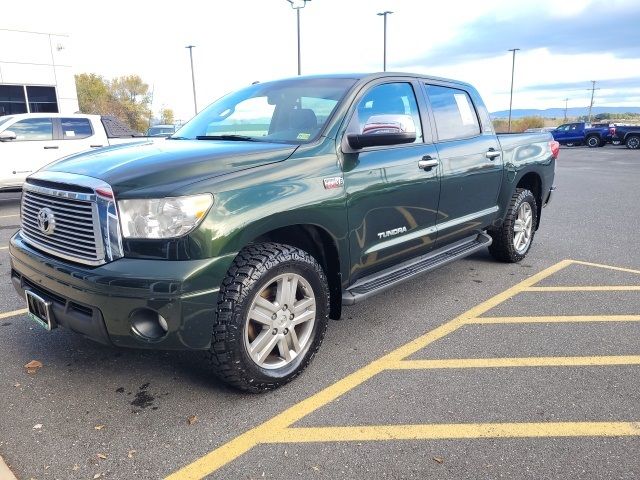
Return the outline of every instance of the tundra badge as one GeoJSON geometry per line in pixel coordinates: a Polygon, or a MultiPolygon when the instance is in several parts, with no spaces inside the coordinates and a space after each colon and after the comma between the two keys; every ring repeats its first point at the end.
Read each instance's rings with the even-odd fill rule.
{"type": "Polygon", "coordinates": [[[388,236],[393,236],[398,235],[398,234],[407,232],[407,228],[405,227],[400,227],[394,229],[383,232],[380,232],[377,234],[380,239],[390,237],[388,236]]]}

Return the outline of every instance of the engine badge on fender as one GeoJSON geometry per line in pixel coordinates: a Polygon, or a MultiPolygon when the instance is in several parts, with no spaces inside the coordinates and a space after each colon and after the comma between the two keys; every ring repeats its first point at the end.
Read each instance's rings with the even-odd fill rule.
{"type": "Polygon", "coordinates": [[[331,177],[323,179],[324,188],[327,189],[341,188],[344,184],[344,182],[343,177],[331,177]]]}

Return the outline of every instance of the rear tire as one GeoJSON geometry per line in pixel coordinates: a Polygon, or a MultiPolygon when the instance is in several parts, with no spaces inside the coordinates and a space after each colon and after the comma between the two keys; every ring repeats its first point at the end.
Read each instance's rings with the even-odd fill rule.
{"type": "Polygon", "coordinates": [[[537,205],[536,200],[532,192],[526,189],[518,188],[512,196],[503,224],[499,229],[488,232],[494,241],[488,250],[494,258],[502,262],[515,263],[524,259],[531,247],[537,225],[537,205]]]}
{"type": "Polygon", "coordinates": [[[247,246],[238,254],[221,285],[214,322],[212,344],[206,356],[214,374],[225,382],[239,389],[256,393],[274,389],[286,384],[301,373],[308,365],[321,345],[327,328],[329,307],[329,293],[327,279],[321,267],[313,257],[301,249],[277,243],[263,243],[247,246]]]}
{"type": "Polygon", "coordinates": [[[632,149],[636,149],[640,148],[640,136],[636,135],[630,135],[626,140],[626,144],[627,148],[632,149]]]}

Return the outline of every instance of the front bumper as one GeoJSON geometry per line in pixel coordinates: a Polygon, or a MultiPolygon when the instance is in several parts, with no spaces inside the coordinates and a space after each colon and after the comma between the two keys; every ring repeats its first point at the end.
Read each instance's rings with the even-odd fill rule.
{"type": "Polygon", "coordinates": [[[15,289],[24,297],[24,289],[30,289],[51,301],[56,323],[101,343],[125,347],[167,349],[205,349],[210,346],[214,314],[216,309],[219,286],[236,254],[209,259],[182,261],[148,260],[122,258],[95,268],[65,262],[38,251],[25,243],[18,232],[10,241],[11,276],[15,289]],[[154,310],[167,321],[168,331],[162,338],[152,340],[142,337],[132,329],[130,318],[133,312],[142,308],[154,310]]]}

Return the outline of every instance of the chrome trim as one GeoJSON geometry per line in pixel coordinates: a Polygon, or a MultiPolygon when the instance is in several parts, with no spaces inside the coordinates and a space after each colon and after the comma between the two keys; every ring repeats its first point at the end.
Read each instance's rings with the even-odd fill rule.
{"type": "MultiPolygon", "coordinates": [[[[66,191],[58,190],[33,184],[25,183],[22,189],[51,196],[55,196],[63,198],[67,198],[73,200],[92,202],[96,200],[96,195],[78,192],[66,191]]],[[[55,181],[53,180],[46,180],[49,181],[55,181]]]]}
{"type": "Polygon", "coordinates": [[[477,219],[495,212],[499,211],[499,207],[497,205],[492,207],[476,212],[460,217],[453,219],[443,223],[435,225],[439,233],[442,229],[443,230],[457,226],[463,223],[477,219]]]}
{"type": "Polygon", "coordinates": [[[62,172],[41,171],[31,175],[29,179],[58,183],[69,188],[62,190],[24,182],[23,191],[54,197],[51,201],[24,194],[21,207],[24,225],[20,232],[26,242],[56,257],[75,262],[93,266],[101,265],[124,256],[120,226],[115,198],[112,188],[102,180],[87,176],[62,172]],[[69,250],[73,250],[73,243],[60,239],[56,239],[60,246],[56,248],[54,242],[37,238],[35,229],[31,234],[39,210],[48,207],[53,209],[60,232],[71,237],[75,235],[77,240],[77,254],[61,251],[70,245],[69,250]],[[75,201],[88,202],[84,209],[80,204],[76,209],[62,201],[56,201],[55,197],[75,201]],[[73,187],[82,187],[92,189],[95,193],[77,192],[73,187]]]}
{"type": "Polygon", "coordinates": [[[498,205],[490,208],[450,220],[446,222],[411,232],[405,235],[395,237],[392,239],[381,242],[371,247],[364,252],[365,255],[372,253],[395,246],[399,245],[406,242],[429,235],[454,227],[463,223],[477,219],[495,212],[499,211],[498,205]]]}

